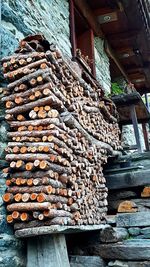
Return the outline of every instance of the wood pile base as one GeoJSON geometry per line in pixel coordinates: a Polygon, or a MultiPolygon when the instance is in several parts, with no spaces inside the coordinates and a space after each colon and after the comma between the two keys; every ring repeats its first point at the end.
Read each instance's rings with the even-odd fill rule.
{"type": "Polygon", "coordinates": [[[104,97],[103,91],[98,85],[96,81],[89,77],[90,84],[86,83],[73,69],[70,62],[63,58],[61,53],[53,44],[49,44],[43,36],[38,35],[34,36],[30,36],[20,42],[19,47],[14,55],[7,57],[2,60],[3,66],[4,77],[8,79],[9,83],[2,99],[6,105],[6,119],[10,126],[10,132],[7,134],[10,141],[6,150],[6,159],[10,166],[3,171],[9,174],[6,183],[8,187],[3,199],[6,203],[8,212],[7,219],[8,223],[15,223],[15,229],[20,229],[30,227],[53,225],[88,225],[99,224],[105,220],[107,209],[107,190],[103,173],[103,166],[107,161],[108,156],[118,154],[121,149],[119,138],[120,133],[117,122],[118,116],[115,106],[111,100],[104,97]]]}

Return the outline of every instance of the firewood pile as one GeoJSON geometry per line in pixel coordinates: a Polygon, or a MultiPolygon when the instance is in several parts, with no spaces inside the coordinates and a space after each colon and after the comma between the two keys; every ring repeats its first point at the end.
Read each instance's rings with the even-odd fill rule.
{"type": "Polygon", "coordinates": [[[8,223],[13,223],[15,229],[20,229],[31,227],[49,225],[78,225],[99,224],[104,221],[107,210],[107,190],[103,173],[103,164],[106,164],[108,155],[116,155],[121,149],[119,138],[120,133],[117,122],[118,117],[115,106],[110,99],[104,97],[102,90],[94,79],[90,78],[89,84],[82,79],[73,69],[71,62],[64,58],[58,48],[51,44],[42,36],[38,35],[28,37],[21,41],[19,47],[14,54],[3,59],[2,61],[4,76],[9,83],[2,99],[5,103],[6,107],[6,119],[10,127],[8,134],[9,142],[6,151],[6,159],[9,163],[9,167],[3,170],[8,173],[6,182],[7,186],[7,190],[3,197],[4,202],[6,202],[8,211],[7,220],[8,223]]]}

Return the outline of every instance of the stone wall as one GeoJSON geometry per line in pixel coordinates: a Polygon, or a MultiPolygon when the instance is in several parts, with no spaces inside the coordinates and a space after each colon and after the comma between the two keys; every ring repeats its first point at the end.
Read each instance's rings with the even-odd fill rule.
{"type": "Polygon", "coordinates": [[[111,90],[111,80],[109,66],[109,59],[104,49],[104,41],[101,39],[97,37],[95,37],[95,59],[96,71],[96,75],[97,79],[102,86],[106,94],[109,94],[111,90]]]}

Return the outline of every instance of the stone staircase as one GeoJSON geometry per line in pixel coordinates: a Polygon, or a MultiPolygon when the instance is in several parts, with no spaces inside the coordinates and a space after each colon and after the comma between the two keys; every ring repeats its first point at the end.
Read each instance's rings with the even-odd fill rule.
{"type": "Polygon", "coordinates": [[[146,267],[150,267],[150,154],[148,151],[147,153],[127,155],[120,158],[114,161],[110,161],[105,170],[105,175],[109,192],[108,202],[109,204],[109,214],[107,220],[108,227],[95,234],[95,237],[85,241],[83,245],[77,244],[80,248],[79,252],[80,256],[71,257],[71,267],[146,267]]]}

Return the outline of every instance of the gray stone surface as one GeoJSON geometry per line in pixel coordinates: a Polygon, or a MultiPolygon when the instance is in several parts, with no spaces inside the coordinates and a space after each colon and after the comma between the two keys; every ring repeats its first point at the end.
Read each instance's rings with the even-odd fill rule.
{"type": "Polygon", "coordinates": [[[109,60],[107,55],[104,49],[104,41],[97,37],[95,37],[95,60],[96,72],[96,76],[99,82],[102,86],[106,93],[106,94],[110,94],[111,88],[111,81],[109,65],[109,60]]]}
{"type": "Polygon", "coordinates": [[[150,227],[146,227],[141,229],[140,228],[140,233],[143,234],[149,234],[150,236],[150,227]]]}
{"type": "MultiPolygon", "coordinates": [[[[32,1],[28,0],[24,2],[25,1],[13,0],[2,0],[2,24],[6,31],[6,37],[11,34],[15,37],[14,39],[13,46],[7,47],[8,48],[3,47],[3,54],[8,54],[8,49],[13,50],[16,43],[15,39],[19,40],[25,36],[36,33],[40,32],[44,34],[47,39],[52,42],[56,42],[63,51],[71,57],[71,51],[69,21],[69,11],[68,4],[69,4],[67,0],[60,1],[56,0],[50,0],[52,1],[46,0],[44,1],[40,0],[32,1]]],[[[12,37],[11,40],[12,43],[12,37]]]]}
{"type": "Polygon", "coordinates": [[[110,243],[117,242],[127,239],[129,235],[127,229],[123,228],[112,227],[108,227],[106,228],[101,230],[100,233],[100,241],[104,243],[110,243]]]}
{"type": "Polygon", "coordinates": [[[146,226],[150,226],[150,212],[139,212],[135,213],[131,213],[117,214],[116,221],[117,228],[118,227],[130,227],[134,226],[141,227],[139,226],[143,227],[146,226]]]}
{"type": "Polygon", "coordinates": [[[141,239],[132,239],[126,241],[110,244],[98,244],[90,247],[89,250],[91,252],[95,255],[99,255],[100,256],[104,259],[108,259],[108,260],[112,259],[117,260],[115,259],[122,260],[129,260],[136,261],[150,260],[150,240],[146,239],[145,240],[141,239]]]}
{"type": "Polygon", "coordinates": [[[138,227],[130,227],[132,228],[128,228],[128,231],[130,235],[134,236],[138,236],[140,233],[140,228],[138,227]]]}
{"type": "Polygon", "coordinates": [[[106,265],[102,258],[101,258],[98,256],[71,256],[70,259],[70,267],[105,267],[106,265]]]}
{"type": "Polygon", "coordinates": [[[115,260],[117,261],[112,261],[108,263],[108,267],[150,267],[150,261],[139,261],[141,262],[133,261],[123,261],[115,260]]]}

